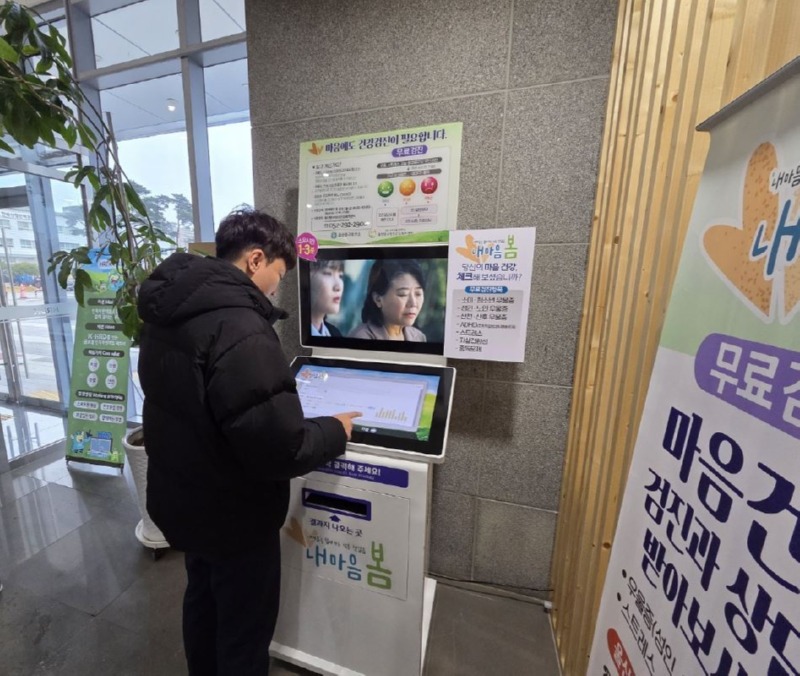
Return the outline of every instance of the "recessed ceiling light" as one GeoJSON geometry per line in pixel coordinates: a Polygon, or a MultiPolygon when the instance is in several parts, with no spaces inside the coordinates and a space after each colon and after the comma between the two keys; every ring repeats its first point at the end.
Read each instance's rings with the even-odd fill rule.
{"type": "Polygon", "coordinates": [[[169,112],[175,112],[177,109],[177,101],[174,99],[170,98],[166,100],[166,107],[169,112]]]}

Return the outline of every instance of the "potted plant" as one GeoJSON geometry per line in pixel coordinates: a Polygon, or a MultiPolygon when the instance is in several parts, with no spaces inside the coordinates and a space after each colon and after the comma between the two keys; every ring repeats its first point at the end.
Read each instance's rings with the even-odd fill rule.
{"type": "MultiPolygon", "coordinates": [[[[125,334],[136,346],[142,324],[137,309],[138,287],[161,261],[164,247],[175,247],[175,242],[152,223],[144,203],[120,166],[118,151],[110,120],[104,121],[100,113],[83,94],[75,77],[64,37],[53,26],[46,26],[39,15],[15,2],[4,0],[0,8],[0,149],[13,153],[15,149],[2,138],[9,137],[21,146],[32,148],[38,144],[51,148],[70,149],[79,154],[78,166],[67,173],[66,178],[87,195],[86,223],[89,242],[105,247],[122,282],[116,293],[115,304],[125,334]]],[[[148,547],[166,546],[164,538],[147,514],[145,504],[146,470],[147,462],[140,428],[129,434],[125,446],[136,484],[142,520],[137,527],[137,537],[148,547]]],[[[56,270],[59,284],[64,289],[73,279],[76,301],[83,306],[85,290],[92,288],[91,276],[81,266],[90,263],[89,246],[80,246],[67,251],[58,251],[51,257],[48,275],[56,270]]]]}

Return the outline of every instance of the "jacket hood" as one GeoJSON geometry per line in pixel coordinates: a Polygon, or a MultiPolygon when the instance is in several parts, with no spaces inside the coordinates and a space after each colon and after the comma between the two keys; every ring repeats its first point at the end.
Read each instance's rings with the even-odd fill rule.
{"type": "Polygon", "coordinates": [[[286,312],[272,305],[245,273],[229,262],[221,259],[185,253],[175,253],[161,263],[141,286],[138,299],[138,309],[142,320],[148,323],[165,326],[181,323],[195,316],[223,308],[244,307],[251,308],[263,315],[272,323],[287,316],[286,312]]]}

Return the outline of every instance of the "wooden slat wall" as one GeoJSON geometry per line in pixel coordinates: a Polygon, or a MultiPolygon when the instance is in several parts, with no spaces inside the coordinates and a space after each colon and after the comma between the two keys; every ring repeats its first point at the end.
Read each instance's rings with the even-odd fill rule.
{"type": "Polygon", "coordinates": [[[577,355],[570,425],[552,573],[554,593],[552,618],[563,672],[568,676],[585,674],[598,607],[625,482],[671,286],[708,147],[708,135],[693,131],[696,125],[800,53],[800,0],[620,0],[618,21],[599,174],[582,323],[577,355]]]}

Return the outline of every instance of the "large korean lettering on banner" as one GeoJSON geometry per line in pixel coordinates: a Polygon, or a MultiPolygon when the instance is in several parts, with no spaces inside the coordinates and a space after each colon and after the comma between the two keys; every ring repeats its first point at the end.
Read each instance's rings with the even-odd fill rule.
{"type": "Polygon", "coordinates": [[[698,193],[660,343],[622,506],[594,637],[589,674],[762,676],[800,673],[800,115],[800,67],[795,66],[770,79],[706,123],[711,132],[711,148],[698,193]]]}

